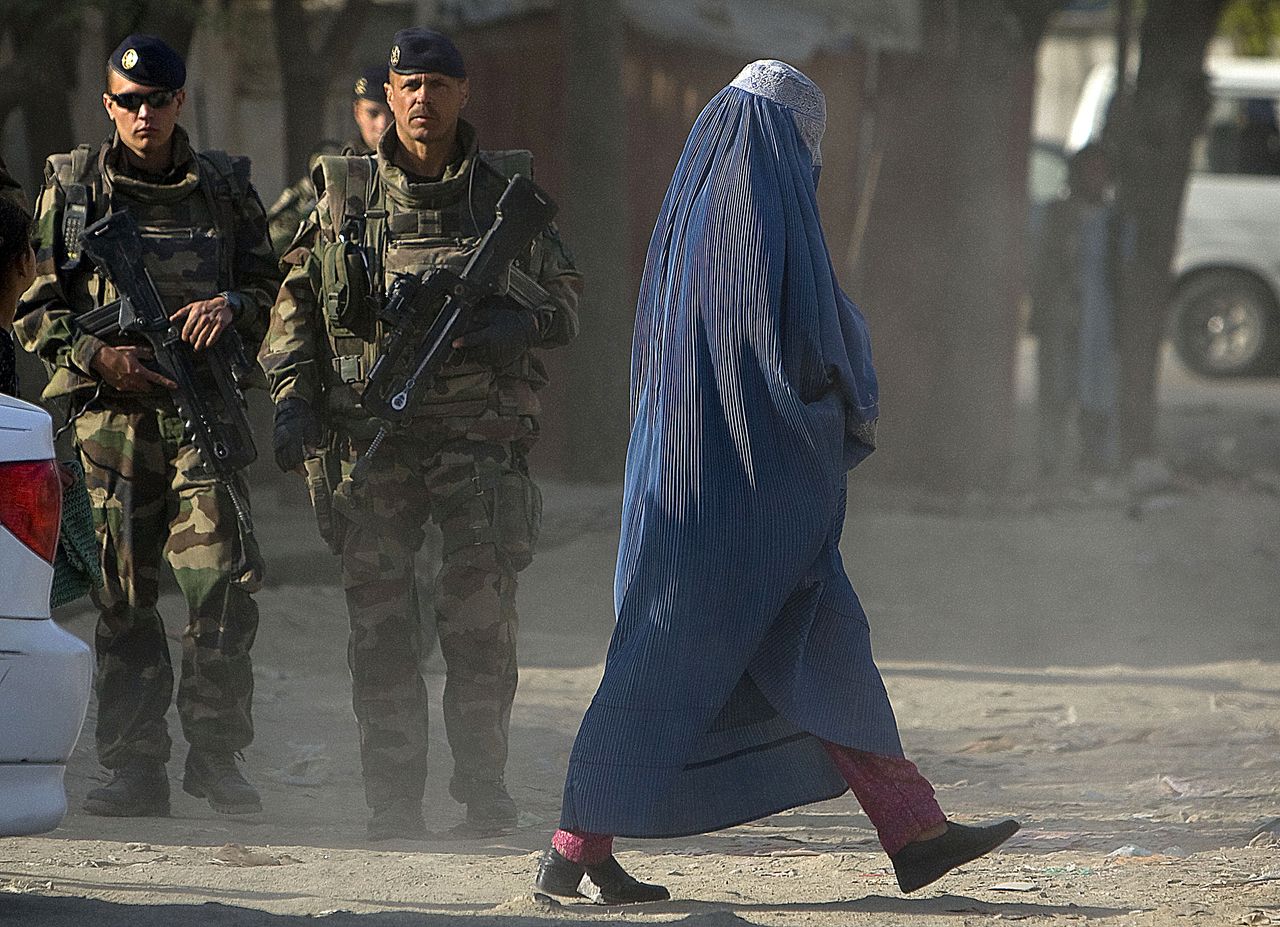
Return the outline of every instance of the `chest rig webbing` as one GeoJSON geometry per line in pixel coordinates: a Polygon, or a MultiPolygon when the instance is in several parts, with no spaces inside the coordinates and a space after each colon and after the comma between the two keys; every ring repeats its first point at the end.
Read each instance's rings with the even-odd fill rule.
{"type": "MultiPolygon", "coordinates": [[[[328,193],[328,223],[336,242],[357,245],[373,302],[380,305],[393,276],[402,273],[421,275],[442,266],[461,272],[482,234],[493,223],[497,200],[512,174],[532,175],[532,154],[524,150],[480,152],[467,178],[466,193],[433,207],[407,206],[385,191],[375,156],[321,157],[314,173],[318,192],[328,193]]],[[[332,369],[337,380],[359,392],[378,354],[384,330],[380,322],[348,327],[337,321],[337,285],[320,294],[325,308],[332,369]]]]}
{"type": "MultiPolygon", "coordinates": [[[[129,208],[138,223],[144,247],[144,260],[168,309],[172,311],[193,300],[236,288],[235,259],[235,231],[241,190],[247,190],[248,160],[232,158],[223,151],[213,150],[195,153],[199,181],[190,195],[172,203],[144,203],[116,193],[104,167],[105,149],[95,152],[86,144],[69,153],[51,156],[45,171],[56,180],[64,194],[55,252],[60,272],[72,275],[93,273],[80,253],[78,238],[85,227],[117,208],[129,208]]],[[[97,289],[89,295],[98,306],[111,299],[108,282],[94,274],[97,289]]]]}

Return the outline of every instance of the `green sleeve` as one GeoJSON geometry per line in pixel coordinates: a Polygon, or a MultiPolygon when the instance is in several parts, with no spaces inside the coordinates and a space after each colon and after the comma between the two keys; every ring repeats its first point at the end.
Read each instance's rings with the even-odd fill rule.
{"type": "Polygon", "coordinates": [[[320,365],[327,356],[325,328],[318,312],[317,296],[321,289],[319,267],[311,252],[319,233],[315,211],[300,230],[292,248],[280,261],[286,273],[269,315],[269,322],[258,358],[268,380],[273,401],[277,403],[286,398],[300,398],[319,409],[322,403],[324,382],[320,365]]]}
{"type": "Polygon", "coordinates": [[[548,301],[534,310],[538,325],[538,346],[545,348],[557,347],[569,343],[579,332],[578,308],[583,288],[583,278],[574,265],[572,257],[560,237],[558,228],[553,224],[535,240],[531,270],[540,284],[549,294],[548,301]]]}
{"type": "Polygon", "coordinates": [[[81,376],[94,376],[90,366],[93,356],[105,343],[93,336],[78,333],[73,323],[75,313],[93,308],[93,300],[88,287],[89,273],[83,269],[67,274],[59,269],[58,262],[64,195],[52,171],[46,170],[47,177],[37,204],[36,223],[37,277],[20,299],[14,332],[23,347],[39,356],[52,367],[64,367],[81,376]]]}
{"type": "Polygon", "coordinates": [[[270,241],[265,210],[252,184],[248,182],[245,194],[239,198],[236,220],[234,265],[236,290],[239,305],[234,324],[250,350],[256,350],[267,332],[270,311],[280,284],[280,273],[276,256],[270,241]]]}

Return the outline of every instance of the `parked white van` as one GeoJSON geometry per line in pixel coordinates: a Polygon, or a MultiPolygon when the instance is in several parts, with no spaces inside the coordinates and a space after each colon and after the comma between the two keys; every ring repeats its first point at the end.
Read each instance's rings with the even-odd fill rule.
{"type": "MultiPolygon", "coordinates": [[[[1175,265],[1176,287],[1170,310],[1170,335],[1183,362],[1191,369],[1208,376],[1233,376],[1275,371],[1280,365],[1280,59],[1215,58],[1206,62],[1213,100],[1205,128],[1195,143],[1175,265]]],[[[1115,67],[1106,64],[1093,70],[1082,92],[1067,143],[1068,153],[1099,137],[1115,82],[1115,67]]]]}

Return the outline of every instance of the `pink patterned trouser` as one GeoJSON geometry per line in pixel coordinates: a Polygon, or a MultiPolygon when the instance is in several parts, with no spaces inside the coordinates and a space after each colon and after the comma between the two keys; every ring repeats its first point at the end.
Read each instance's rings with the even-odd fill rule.
{"type": "MultiPolygon", "coordinates": [[[[931,785],[919,772],[915,764],[907,759],[874,754],[823,741],[825,748],[875,827],[883,849],[891,857],[926,830],[945,823],[946,818],[936,801],[931,785]]],[[[557,829],[551,844],[563,857],[580,864],[592,865],[607,859],[612,853],[613,836],[557,829]]]]}

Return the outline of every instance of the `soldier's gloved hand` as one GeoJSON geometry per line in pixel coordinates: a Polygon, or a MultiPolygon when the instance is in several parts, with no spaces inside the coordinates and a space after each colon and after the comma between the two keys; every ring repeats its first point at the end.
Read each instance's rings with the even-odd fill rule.
{"type": "Polygon", "coordinates": [[[495,367],[503,367],[514,362],[534,343],[537,333],[537,322],[532,312],[524,309],[512,309],[505,306],[500,306],[479,313],[471,330],[453,341],[454,349],[469,350],[476,359],[495,367]]]}
{"type": "Polygon", "coordinates": [[[285,472],[290,472],[301,466],[307,455],[308,448],[318,447],[323,440],[323,428],[319,417],[306,401],[295,397],[288,397],[276,405],[273,434],[273,450],[278,467],[285,472]]]}

